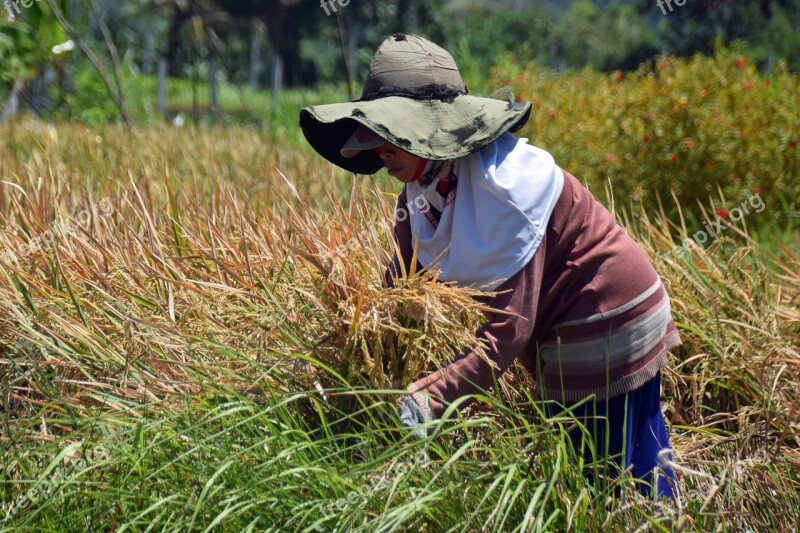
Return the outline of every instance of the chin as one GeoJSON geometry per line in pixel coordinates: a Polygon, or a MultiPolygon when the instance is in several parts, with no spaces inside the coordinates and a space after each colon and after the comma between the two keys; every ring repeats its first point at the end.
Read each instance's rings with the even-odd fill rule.
{"type": "Polygon", "coordinates": [[[389,175],[400,181],[401,181],[405,182],[407,178],[406,178],[402,175],[403,174],[399,175],[395,173],[387,172],[389,175]]]}

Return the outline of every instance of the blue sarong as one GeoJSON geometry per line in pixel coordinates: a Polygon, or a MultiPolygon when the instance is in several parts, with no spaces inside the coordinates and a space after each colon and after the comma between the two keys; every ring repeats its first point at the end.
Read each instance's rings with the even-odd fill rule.
{"type": "MultiPolygon", "coordinates": [[[[590,401],[578,402],[568,408],[570,415],[575,417],[586,429],[576,428],[570,431],[570,438],[576,451],[583,450],[585,462],[589,467],[586,476],[590,481],[594,481],[593,468],[600,468],[607,458],[608,474],[616,478],[621,471],[630,468],[632,476],[637,480],[637,489],[645,496],[652,497],[654,471],[658,472],[657,489],[659,497],[674,498],[675,475],[667,463],[659,460],[659,452],[670,448],[669,439],[660,406],[661,377],[660,373],[637,390],[603,401],[590,401]],[[591,437],[594,451],[585,441],[587,430],[591,437]],[[606,450],[606,437],[609,445],[606,450]]],[[[561,410],[549,403],[549,413],[552,417],[561,410]]],[[[663,456],[671,462],[671,453],[665,452],[663,456]]]]}

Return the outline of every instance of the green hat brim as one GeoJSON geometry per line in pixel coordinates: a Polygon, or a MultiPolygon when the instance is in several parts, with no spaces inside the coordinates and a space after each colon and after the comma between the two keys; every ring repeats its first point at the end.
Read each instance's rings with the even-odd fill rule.
{"type": "Polygon", "coordinates": [[[515,132],[527,122],[531,111],[531,104],[464,95],[460,95],[449,101],[433,99],[419,100],[401,96],[390,96],[372,100],[321,105],[304,108],[300,113],[300,127],[311,146],[327,160],[349,171],[360,174],[373,174],[382,168],[383,164],[373,150],[367,150],[352,158],[341,156],[340,149],[361,123],[389,142],[409,153],[428,160],[450,160],[468,155],[492,143],[507,131],[515,132]]]}

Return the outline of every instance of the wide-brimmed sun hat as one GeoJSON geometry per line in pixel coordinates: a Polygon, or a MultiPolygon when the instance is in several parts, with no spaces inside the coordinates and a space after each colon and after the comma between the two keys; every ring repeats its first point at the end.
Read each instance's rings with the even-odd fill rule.
{"type": "Polygon", "coordinates": [[[360,99],[350,102],[307,107],[300,111],[300,126],[307,140],[318,153],[331,162],[347,170],[361,174],[374,174],[384,165],[372,149],[387,141],[407,152],[427,160],[450,160],[468,155],[492,143],[507,131],[515,132],[528,121],[531,104],[469,95],[453,58],[446,50],[419,36],[407,34],[394,34],[379,46],[371,63],[360,99]]]}

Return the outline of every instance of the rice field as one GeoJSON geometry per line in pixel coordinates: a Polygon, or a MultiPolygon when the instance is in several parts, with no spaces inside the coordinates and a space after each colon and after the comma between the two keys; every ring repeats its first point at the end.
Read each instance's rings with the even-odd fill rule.
{"type": "MultiPolygon", "coordinates": [[[[800,519],[800,266],[795,235],[753,232],[751,219],[733,223],[705,247],[694,243],[693,228],[655,203],[614,212],[651,257],[667,288],[684,345],[672,354],[663,395],[682,495],[677,502],[649,501],[638,495],[631,480],[604,478],[602,460],[588,466],[568,445],[569,417],[547,418],[524,371],[515,367],[495,391],[446,421],[432,424],[427,438],[414,441],[398,422],[393,403],[412,378],[443,364],[473,338],[483,309],[471,293],[416,274],[392,289],[382,289],[383,272],[391,256],[391,221],[398,185],[385,175],[358,178],[337,170],[297,143],[244,127],[188,129],[154,126],[128,131],[112,126],[93,129],[23,120],[0,126],[0,527],[3,531],[284,530],[568,531],[613,530],[698,531],[795,531],[800,519]],[[584,483],[582,468],[594,468],[599,480],[593,488],[584,483]]],[[[703,215],[710,224],[719,216],[709,208],[703,215]]]]}

